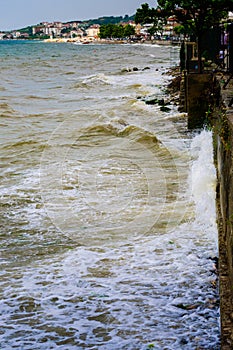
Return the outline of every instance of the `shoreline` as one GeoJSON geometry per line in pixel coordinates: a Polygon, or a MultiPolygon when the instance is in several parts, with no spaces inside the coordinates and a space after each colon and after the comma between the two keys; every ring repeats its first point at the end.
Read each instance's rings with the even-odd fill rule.
{"type": "Polygon", "coordinates": [[[167,46],[173,45],[175,46],[180,45],[180,42],[176,42],[169,40],[153,40],[137,41],[123,40],[125,39],[119,40],[104,39],[94,40],[82,40],[75,38],[54,38],[52,39],[44,39],[43,42],[50,43],[71,43],[79,45],[86,45],[91,44],[102,45],[107,44],[111,45],[118,44],[130,44],[134,45],[137,44],[143,45],[143,44],[167,46]]]}

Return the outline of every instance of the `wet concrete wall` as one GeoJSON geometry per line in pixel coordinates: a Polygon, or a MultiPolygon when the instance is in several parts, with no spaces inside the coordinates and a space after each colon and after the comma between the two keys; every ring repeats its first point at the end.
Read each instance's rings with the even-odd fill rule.
{"type": "Polygon", "coordinates": [[[213,82],[214,76],[208,73],[206,74],[188,74],[186,77],[186,95],[187,93],[186,103],[188,115],[188,128],[191,129],[201,128],[206,120],[206,113],[208,113],[212,91],[213,82]]]}
{"type": "Polygon", "coordinates": [[[217,204],[217,215],[219,238],[219,277],[221,324],[221,350],[228,350],[233,349],[233,114],[226,109],[224,110],[216,110],[217,118],[215,119],[213,127],[214,131],[214,142],[216,157],[216,164],[218,180],[216,204],[217,204]]]}
{"type": "Polygon", "coordinates": [[[195,74],[183,75],[181,90],[183,110],[188,113],[188,125],[189,129],[194,129],[203,128],[204,123],[210,124],[213,130],[213,138],[215,154],[215,161],[217,172],[216,205],[217,211],[217,220],[219,236],[219,281],[220,303],[221,339],[221,350],[233,350],[233,108],[231,102],[233,106],[233,79],[226,89],[223,86],[222,81],[223,77],[218,77],[213,73],[201,74],[203,75],[195,74]]]}

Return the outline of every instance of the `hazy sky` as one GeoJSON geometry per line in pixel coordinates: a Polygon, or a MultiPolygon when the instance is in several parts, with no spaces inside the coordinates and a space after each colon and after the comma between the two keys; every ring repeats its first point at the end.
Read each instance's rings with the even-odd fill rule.
{"type": "Polygon", "coordinates": [[[142,4],[147,2],[151,7],[156,7],[156,0],[0,0],[0,30],[9,30],[22,28],[22,27],[39,23],[43,21],[61,21],[63,22],[73,20],[81,20],[101,17],[102,16],[111,16],[109,15],[118,16],[131,15],[135,13],[137,8],[141,7],[142,4]]]}

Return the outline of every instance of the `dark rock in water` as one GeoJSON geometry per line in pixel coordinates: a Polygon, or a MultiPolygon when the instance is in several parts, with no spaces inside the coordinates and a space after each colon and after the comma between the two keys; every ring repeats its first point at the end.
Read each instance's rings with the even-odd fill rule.
{"type": "Polygon", "coordinates": [[[158,99],[158,105],[163,106],[165,105],[165,103],[164,99],[160,99],[159,101],[158,99]]]}
{"type": "Polygon", "coordinates": [[[140,69],[137,67],[130,68],[128,67],[126,68],[122,68],[121,71],[122,73],[136,71],[142,70],[140,71],[148,70],[151,68],[149,67],[145,67],[142,69],[140,69]]]}
{"type": "Polygon", "coordinates": [[[180,91],[181,79],[181,75],[177,75],[179,76],[174,77],[170,83],[168,84],[167,88],[169,92],[175,92],[180,91]]]}
{"type": "Polygon", "coordinates": [[[145,103],[149,105],[153,105],[157,104],[157,105],[161,106],[162,109],[164,107],[164,109],[165,110],[161,109],[162,111],[166,111],[166,112],[170,111],[170,109],[165,107],[167,105],[171,104],[170,103],[169,101],[165,101],[163,97],[161,100],[161,98],[159,99],[155,96],[151,95],[153,96],[148,96],[145,100],[144,98],[145,103]]]}
{"type": "Polygon", "coordinates": [[[185,304],[179,303],[181,304],[174,305],[175,307],[185,310],[191,310],[196,309],[201,306],[201,303],[191,304],[185,304]]]}
{"type": "Polygon", "coordinates": [[[168,112],[172,110],[170,108],[165,106],[161,106],[160,109],[160,111],[164,112],[168,112]]]}
{"type": "Polygon", "coordinates": [[[122,68],[121,72],[123,73],[126,72],[131,72],[131,69],[129,68],[122,68]]]}
{"type": "Polygon", "coordinates": [[[149,105],[153,105],[158,104],[158,99],[149,99],[151,100],[146,100],[145,103],[149,105]]]}

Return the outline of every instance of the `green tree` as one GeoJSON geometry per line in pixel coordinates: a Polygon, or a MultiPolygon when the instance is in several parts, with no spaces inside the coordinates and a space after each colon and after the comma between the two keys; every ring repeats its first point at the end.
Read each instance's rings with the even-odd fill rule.
{"type": "Polygon", "coordinates": [[[184,33],[187,33],[195,36],[197,44],[198,62],[198,71],[201,72],[201,56],[202,38],[205,33],[213,27],[215,27],[219,25],[222,19],[226,18],[229,11],[233,10],[233,0],[169,0],[171,1],[163,0],[158,0],[158,4],[160,8],[164,10],[169,14],[174,15],[182,27],[184,33]]]}
{"type": "Polygon", "coordinates": [[[148,30],[149,34],[153,35],[157,32],[162,32],[163,25],[164,25],[168,16],[167,12],[163,9],[159,7],[155,8],[150,8],[148,4],[146,3],[145,3],[141,5],[141,8],[137,9],[135,16],[135,23],[137,24],[139,23],[143,25],[144,24],[152,24],[152,27],[148,30]]]}
{"type": "Polygon", "coordinates": [[[135,30],[134,29],[131,25],[126,25],[124,28],[124,26],[120,24],[121,25],[111,24],[111,23],[109,24],[100,26],[100,28],[99,37],[103,39],[106,38],[122,38],[130,36],[135,34],[135,30]]]}
{"type": "Polygon", "coordinates": [[[135,35],[135,29],[132,25],[128,24],[124,27],[124,37],[129,37],[135,35]]]}
{"type": "Polygon", "coordinates": [[[156,19],[156,13],[154,8],[150,8],[148,4],[149,3],[145,3],[141,5],[141,8],[137,9],[135,16],[135,23],[138,24],[136,23],[144,24],[148,24],[155,23],[156,19]]]}
{"type": "Polygon", "coordinates": [[[70,28],[62,28],[61,33],[61,34],[65,34],[70,32],[70,28]]]}
{"type": "Polygon", "coordinates": [[[192,35],[196,38],[198,58],[198,71],[201,72],[201,45],[203,34],[211,28],[215,26],[218,26],[222,19],[226,17],[228,12],[233,10],[233,0],[158,0],[158,5],[155,10],[149,8],[148,4],[143,4],[141,9],[137,10],[135,18],[140,23],[146,23],[146,21],[151,20],[152,21],[147,23],[154,23],[151,18],[154,14],[156,18],[160,17],[166,19],[170,16],[175,16],[177,21],[181,26],[178,31],[191,35],[192,35]]]}
{"type": "Polygon", "coordinates": [[[113,27],[115,25],[111,24],[106,24],[108,25],[102,25],[100,26],[99,37],[102,38],[110,38],[112,37],[113,27]]]}
{"type": "Polygon", "coordinates": [[[112,36],[114,38],[123,38],[124,34],[124,29],[122,25],[113,25],[113,29],[112,36]]]}

